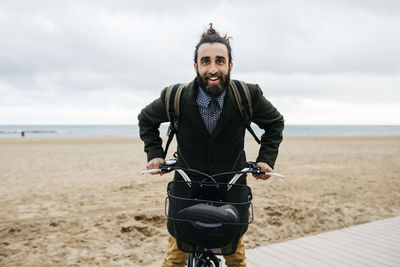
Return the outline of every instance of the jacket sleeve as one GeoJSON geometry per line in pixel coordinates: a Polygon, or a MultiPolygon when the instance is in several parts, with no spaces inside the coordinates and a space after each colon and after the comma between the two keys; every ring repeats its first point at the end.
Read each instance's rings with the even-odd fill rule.
{"type": "Polygon", "coordinates": [[[282,141],[283,137],[282,133],[284,128],[284,118],[278,111],[263,95],[261,88],[257,85],[249,85],[249,89],[252,88],[251,93],[253,112],[253,116],[252,121],[265,131],[261,138],[261,144],[256,162],[264,162],[268,164],[273,168],[274,168],[275,163],[278,153],[279,146],[282,141]]]}
{"type": "Polygon", "coordinates": [[[159,128],[161,123],[168,121],[165,108],[165,96],[166,88],[161,93],[160,97],[148,105],[144,108],[142,110],[138,116],[139,134],[144,143],[144,150],[147,154],[147,160],[149,161],[154,158],[161,157],[159,158],[164,158],[164,151],[162,147],[162,140],[160,136],[159,128]]]}

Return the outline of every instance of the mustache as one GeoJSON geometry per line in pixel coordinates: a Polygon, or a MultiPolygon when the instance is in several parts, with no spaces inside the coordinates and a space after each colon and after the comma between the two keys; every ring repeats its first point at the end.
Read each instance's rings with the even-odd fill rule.
{"type": "Polygon", "coordinates": [[[221,73],[216,73],[218,74],[207,74],[203,77],[206,79],[208,79],[212,77],[216,77],[220,79],[224,77],[223,76],[221,73]]]}

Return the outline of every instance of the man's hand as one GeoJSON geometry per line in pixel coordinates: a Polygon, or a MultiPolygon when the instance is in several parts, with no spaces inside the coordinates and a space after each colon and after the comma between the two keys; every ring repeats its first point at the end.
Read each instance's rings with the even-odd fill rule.
{"type": "MultiPolygon", "coordinates": [[[[154,158],[148,162],[146,166],[147,170],[154,169],[159,169],[161,164],[162,164],[166,161],[162,158],[154,158]]],[[[153,175],[158,174],[162,175],[166,173],[162,172],[153,172],[155,173],[150,173],[153,175]]]]}
{"type": "MultiPolygon", "coordinates": [[[[267,163],[263,162],[257,162],[256,164],[262,171],[267,172],[273,172],[273,170],[267,163]]],[[[258,179],[265,180],[269,179],[271,177],[270,175],[262,174],[259,175],[253,174],[253,178],[254,176],[258,181],[258,179]]]]}

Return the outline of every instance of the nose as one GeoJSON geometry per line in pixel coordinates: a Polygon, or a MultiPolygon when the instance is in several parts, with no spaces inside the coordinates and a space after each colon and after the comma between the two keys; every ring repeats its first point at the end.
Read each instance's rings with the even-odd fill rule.
{"type": "Polygon", "coordinates": [[[209,73],[212,74],[216,74],[217,72],[217,67],[215,63],[211,63],[210,66],[209,73]]]}

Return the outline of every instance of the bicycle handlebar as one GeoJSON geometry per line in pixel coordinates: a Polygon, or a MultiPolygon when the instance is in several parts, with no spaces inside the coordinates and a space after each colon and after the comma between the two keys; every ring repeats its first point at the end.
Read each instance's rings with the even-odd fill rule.
{"type": "Polygon", "coordinates": [[[239,179],[241,175],[246,173],[259,174],[264,174],[281,178],[285,178],[285,176],[277,173],[271,172],[264,172],[257,166],[255,162],[246,162],[247,167],[246,167],[240,171],[226,172],[218,174],[212,175],[208,175],[197,170],[191,169],[186,169],[176,166],[176,159],[168,159],[165,163],[161,164],[159,169],[153,169],[140,172],[144,174],[160,172],[170,172],[174,170],[178,172],[188,184],[190,186],[191,179],[188,176],[185,171],[202,174],[206,177],[210,178],[215,181],[214,177],[231,174],[235,174],[231,180],[228,184],[234,184],[239,179]]]}

